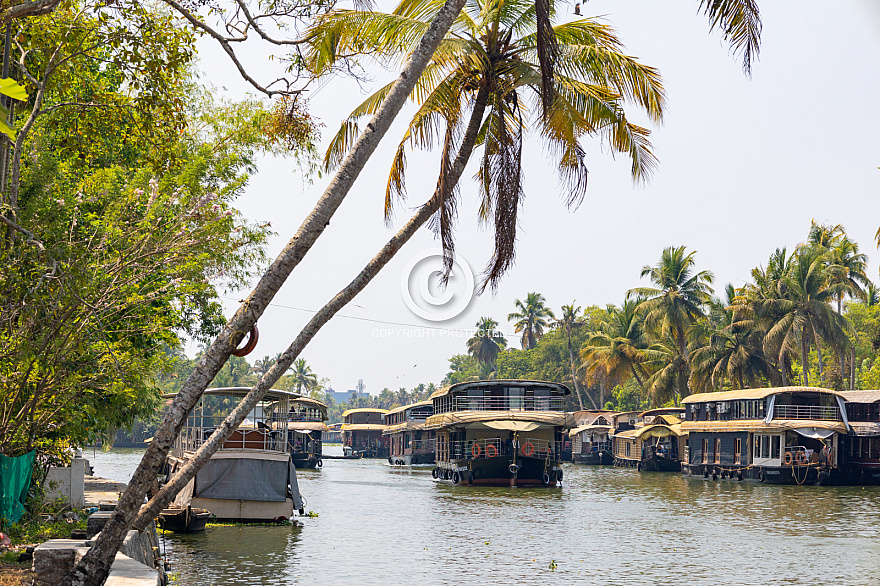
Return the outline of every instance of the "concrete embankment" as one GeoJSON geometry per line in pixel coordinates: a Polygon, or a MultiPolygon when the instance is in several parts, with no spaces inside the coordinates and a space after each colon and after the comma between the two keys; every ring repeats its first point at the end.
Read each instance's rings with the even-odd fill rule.
{"type": "MultiPolygon", "coordinates": [[[[155,526],[151,524],[144,532],[129,531],[114,561],[105,586],[163,586],[167,581],[161,561],[158,555],[158,537],[155,526]]],[[[45,542],[34,550],[33,569],[36,575],[34,586],[56,586],[75,567],[92,545],[95,538],[112,514],[112,509],[94,512],[87,521],[87,540],[58,539],[45,542]]],[[[126,488],[125,484],[102,478],[87,476],[84,483],[84,489],[86,507],[113,508],[118,501],[118,495],[126,488]]]]}

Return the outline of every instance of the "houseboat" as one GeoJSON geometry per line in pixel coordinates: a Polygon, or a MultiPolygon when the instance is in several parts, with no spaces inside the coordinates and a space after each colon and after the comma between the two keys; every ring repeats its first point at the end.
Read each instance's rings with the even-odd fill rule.
{"type": "Polygon", "coordinates": [[[425,429],[425,422],[433,413],[433,402],[430,399],[389,410],[384,417],[385,428],[383,434],[388,440],[390,454],[388,460],[391,465],[398,466],[407,466],[434,463],[434,431],[425,429]]]}
{"type": "Polygon", "coordinates": [[[613,418],[615,427],[611,435],[614,449],[614,465],[626,467],[634,467],[641,471],[681,471],[680,448],[687,433],[681,427],[684,409],[675,407],[653,409],[639,413],[622,413],[613,418]]]}
{"type": "Polygon", "coordinates": [[[349,456],[358,456],[368,458],[387,458],[389,454],[388,441],[382,434],[385,428],[384,419],[387,410],[371,408],[358,408],[346,410],[342,415],[343,421],[341,432],[344,455],[349,456]]]}
{"type": "Polygon", "coordinates": [[[613,463],[613,455],[611,439],[609,435],[612,429],[612,421],[616,412],[603,410],[575,412],[574,416],[576,427],[569,432],[572,449],[572,462],[580,464],[594,465],[609,464],[613,463]]]}
{"type": "MultiPolygon", "coordinates": [[[[173,504],[178,508],[208,509],[218,520],[240,522],[266,522],[290,518],[294,510],[302,511],[304,505],[298,487],[295,467],[287,450],[287,423],[291,401],[299,396],[294,393],[274,389],[269,391],[240,425],[177,495],[173,504]]],[[[208,389],[190,413],[174,444],[166,463],[166,469],[171,475],[190,460],[226,417],[252,389],[245,387],[208,389]]]]}
{"type": "Polygon", "coordinates": [[[846,483],[875,485],[880,484],[880,390],[839,391],[845,402],[847,417],[851,430],[849,434],[841,438],[842,442],[840,454],[843,461],[842,466],[846,483]]]}
{"type": "Polygon", "coordinates": [[[831,390],[813,387],[776,387],[696,394],[681,400],[687,411],[681,428],[688,432],[683,468],[685,474],[701,478],[747,480],[779,484],[828,484],[842,481],[840,451],[842,439],[853,430],[848,422],[844,395],[831,390]]]}
{"type": "Polygon", "coordinates": [[[327,418],[327,408],[324,403],[308,397],[299,396],[292,399],[288,420],[288,431],[287,436],[288,448],[294,465],[298,468],[319,468],[323,466],[322,455],[322,435],[328,428],[324,422],[327,418]]]}
{"type": "Polygon", "coordinates": [[[336,422],[327,424],[327,431],[323,432],[323,443],[328,444],[342,444],[341,430],[342,422],[336,422]]]}
{"type": "Polygon", "coordinates": [[[508,486],[556,486],[563,478],[560,456],[564,434],[571,421],[563,407],[564,397],[571,392],[565,385],[549,382],[518,380],[489,380],[460,383],[439,390],[432,394],[434,414],[426,420],[426,428],[436,432],[434,478],[454,484],[508,486]]]}

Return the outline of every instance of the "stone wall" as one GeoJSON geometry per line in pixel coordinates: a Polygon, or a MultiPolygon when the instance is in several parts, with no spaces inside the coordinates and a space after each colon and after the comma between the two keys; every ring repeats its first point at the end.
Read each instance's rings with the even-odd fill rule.
{"type": "Polygon", "coordinates": [[[74,458],[69,467],[50,467],[45,483],[47,497],[51,499],[60,498],[69,503],[72,508],[79,509],[85,508],[84,479],[89,465],[87,460],[83,458],[74,458]]]}

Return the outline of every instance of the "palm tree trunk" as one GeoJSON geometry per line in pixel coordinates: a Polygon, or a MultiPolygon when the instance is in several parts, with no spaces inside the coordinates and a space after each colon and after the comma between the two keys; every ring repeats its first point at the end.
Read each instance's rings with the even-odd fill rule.
{"type": "MultiPolygon", "coordinates": [[[[570,328],[566,328],[568,348],[570,359],[570,365],[571,373],[576,392],[580,410],[584,410],[580,387],[576,374],[575,364],[571,339],[570,328]]],[[[595,402],[593,402],[591,397],[591,403],[592,401],[595,409],[595,402]]]]}
{"type": "Polygon", "coordinates": [[[807,333],[807,326],[805,323],[801,335],[801,348],[802,370],[802,378],[803,386],[809,386],[808,373],[809,366],[808,362],[807,333]]]}
{"type": "MultiPolygon", "coordinates": [[[[208,440],[195,454],[142,509],[138,516],[134,526],[140,529],[146,526],[174,497],[188,482],[243,420],[261,398],[296,359],[305,347],[324,325],[366,286],[416,232],[439,209],[443,199],[438,182],[438,187],[433,196],[364,268],[358,276],[319,311],[314,316],[280,358],[217,429],[208,440]]],[[[474,147],[487,102],[488,92],[481,89],[477,97],[473,111],[458,154],[448,175],[446,184],[450,193],[460,178],[474,147]]]]}
{"type": "Polygon", "coordinates": [[[854,390],[855,384],[855,375],[856,371],[855,356],[855,349],[854,344],[851,348],[850,357],[850,369],[849,386],[850,390],[854,390]]]}
{"type": "MultiPolygon", "coordinates": [[[[99,586],[104,583],[113,560],[142,502],[150,482],[154,479],[183,424],[187,415],[234,349],[251,329],[287,278],[322,233],[412,91],[438,45],[465,4],[465,0],[447,0],[425,33],[380,107],[367,126],[312,211],[258,283],[255,288],[202,357],[171,405],[118,504],[115,513],[107,523],[92,547],[62,584],[66,586],[99,586]]],[[[289,366],[289,362],[280,373],[274,366],[275,381],[289,366]]]]}
{"type": "Polygon", "coordinates": [[[637,381],[639,385],[641,391],[644,392],[644,389],[643,382],[639,376],[636,369],[634,368],[634,364],[630,361],[630,366],[632,373],[637,381]]]}
{"type": "Polygon", "coordinates": [[[817,347],[817,353],[818,373],[819,381],[824,382],[825,378],[824,375],[824,367],[822,349],[820,338],[816,332],[814,328],[811,327],[811,331],[813,335],[814,340],[817,347]]]}

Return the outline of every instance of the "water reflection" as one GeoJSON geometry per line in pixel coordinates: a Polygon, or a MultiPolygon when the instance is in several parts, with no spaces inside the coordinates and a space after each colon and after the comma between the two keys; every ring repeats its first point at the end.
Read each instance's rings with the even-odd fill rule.
{"type": "Polygon", "coordinates": [[[642,473],[626,469],[566,465],[562,489],[521,489],[455,486],[433,482],[428,468],[408,470],[390,467],[382,460],[326,460],[323,470],[298,471],[300,485],[309,509],[319,512],[319,517],[299,519],[303,527],[244,527],[212,529],[204,534],[171,539],[172,572],[180,572],[180,583],[201,586],[225,584],[312,584],[324,581],[339,584],[534,584],[550,582],[595,585],[676,584],[871,584],[880,570],[880,488],[785,486],[689,479],[669,473],[642,473]]]}

